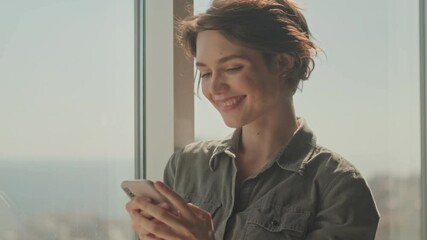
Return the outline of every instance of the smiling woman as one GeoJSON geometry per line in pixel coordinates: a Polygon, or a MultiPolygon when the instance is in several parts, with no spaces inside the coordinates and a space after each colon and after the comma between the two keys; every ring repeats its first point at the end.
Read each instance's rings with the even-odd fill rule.
{"type": "Polygon", "coordinates": [[[293,97],[299,82],[307,79],[313,69],[312,58],[316,52],[305,18],[295,2],[286,0],[214,0],[207,11],[182,21],[178,30],[181,45],[195,60],[200,73],[202,92],[221,115],[226,125],[236,129],[231,137],[221,140],[203,141],[190,144],[173,154],[166,167],[164,177],[166,185],[157,181],[155,188],[167,198],[173,206],[158,205],[145,198],[136,198],[128,203],[127,207],[133,222],[133,227],[141,239],[303,239],[311,240],[328,239],[375,239],[379,216],[368,185],[357,169],[348,161],[338,154],[317,144],[315,136],[304,119],[295,115],[293,97]]]}
{"type": "MultiPolygon", "coordinates": [[[[201,75],[203,93],[206,97],[220,113],[227,126],[234,128],[249,124],[261,115],[270,116],[268,119],[274,121],[280,119],[277,117],[270,117],[274,114],[279,114],[288,108],[285,105],[292,95],[292,89],[287,86],[287,82],[282,80],[284,75],[291,69],[293,64],[292,59],[289,55],[285,54],[277,56],[278,60],[285,65],[268,66],[263,56],[259,51],[236,44],[227,40],[220,31],[210,30],[199,32],[197,39],[197,65],[201,75]]],[[[268,123],[264,121],[262,124],[276,124],[274,123],[268,123]]]]}
{"type": "MultiPolygon", "coordinates": [[[[316,59],[316,67],[309,80],[300,85],[294,97],[297,115],[305,117],[316,132],[317,141],[335,150],[353,162],[364,175],[370,185],[381,215],[376,240],[425,239],[425,217],[421,217],[425,200],[422,196],[425,183],[420,166],[426,157],[420,156],[423,144],[419,137],[425,125],[420,120],[420,107],[424,112],[425,107],[420,106],[420,93],[425,94],[425,88],[420,83],[420,53],[423,52],[418,44],[427,42],[420,39],[419,27],[425,28],[426,24],[419,24],[420,3],[425,1],[411,0],[407,1],[389,0],[348,2],[337,0],[325,2],[313,0],[296,0],[303,8],[305,16],[316,41],[324,51],[316,59]],[[396,18],[397,14],[403,18],[396,18]]],[[[196,139],[215,139],[222,138],[232,131],[220,121],[220,115],[207,99],[201,96],[195,98],[195,127],[196,139]]],[[[208,0],[195,0],[194,8],[197,13],[208,9],[208,0]]]]}

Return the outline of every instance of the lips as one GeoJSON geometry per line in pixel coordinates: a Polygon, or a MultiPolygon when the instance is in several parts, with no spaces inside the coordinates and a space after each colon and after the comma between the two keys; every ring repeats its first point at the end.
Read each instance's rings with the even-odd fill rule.
{"type": "Polygon", "coordinates": [[[219,109],[223,111],[229,111],[234,109],[239,106],[242,101],[246,96],[235,96],[237,97],[232,97],[221,100],[216,100],[215,102],[219,109]]]}

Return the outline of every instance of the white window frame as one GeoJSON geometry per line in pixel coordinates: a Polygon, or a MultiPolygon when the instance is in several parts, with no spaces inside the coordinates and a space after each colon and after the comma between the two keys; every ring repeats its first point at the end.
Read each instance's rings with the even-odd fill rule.
{"type": "Polygon", "coordinates": [[[177,46],[174,35],[174,20],[183,18],[189,14],[186,6],[193,6],[193,0],[135,0],[135,81],[135,177],[156,180],[161,180],[163,175],[163,169],[171,155],[175,150],[186,145],[194,140],[194,119],[193,74],[194,70],[192,59],[186,58],[183,51],[177,46]]]}
{"type": "Polygon", "coordinates": [[[421,130],[421,179],[420,183],[421,189],[421,239],[427,239],[427,149],[426,151],[427,145],[427,87],[427,40],[426,36],[427,30],[427,6],[425,0],[419,0],[419,11],[420,19],[419,23],[420,27],[419,31],[420,41],[420,112],[421,120],[420,118],[421,130]]]}

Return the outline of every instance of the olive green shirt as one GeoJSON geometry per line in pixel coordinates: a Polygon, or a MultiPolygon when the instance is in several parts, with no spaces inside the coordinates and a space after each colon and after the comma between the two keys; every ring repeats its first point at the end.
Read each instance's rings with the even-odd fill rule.
{"type": "Polygon", "coordinates": [[[204,141],[191,144],[173,154],[166,167],[164,181],[187,201],[195,204],[211,213],[214,225],[216,239],[251,240],[296,239],[319,240],[374,240],[379,216],[372,194],[365,180],[354,166],[338,154],[316,144],[315,137],[303,119],[299,119],[300,126],[288,144],[258,173],[245,179],[240,186],[236,186],[236,175],[237,171],[234,160],[236,156],[236,147],[241,135],[241,130],[236,130],[231,138],[220,141],[204,141]]]}

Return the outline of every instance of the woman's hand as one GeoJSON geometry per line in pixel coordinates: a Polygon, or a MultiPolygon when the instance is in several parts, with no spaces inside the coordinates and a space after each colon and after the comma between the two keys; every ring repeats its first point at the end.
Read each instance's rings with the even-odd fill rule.
{"type": "MultiPolygon", "coordinates": [[[[161,224],[162,223],[155,219],[150,215],[141,210],[140,205],[146,202],[152,203],[152,199],[143,197],[135,197],[133,200],[127,203],[126,208],[129,213],[131,217],[133,230],[136,232],[141,240],[150,239],[161,239],[159,238],[158,238],[154,235],[150,233],[143,228],[140,227],[141,223],[141,218],[145,218],[149,220],[157,222],[161,224]]],[[[173,211],[172,210],[171,206],[166,203],[160,203],[157,205],[169,211],[173,211]]]]}
{"type": "Polygon", "coordinates": [[[157,181],[154,185],[157,190],[168,199],[173,206],[169,206],[166,204],[161,204],[157,205],[152,203],[150,199],[144,198],[136,198],[127,204],[127,209],[131,216],[133,224],[133,228],[141,240],[146,239],[180,239],[197,240],[201,239],[206,240],[210,240],[214,239],[214,233],[212,219],[210,213],[190,203],[188,203],[164,184],[157,181]]]}

